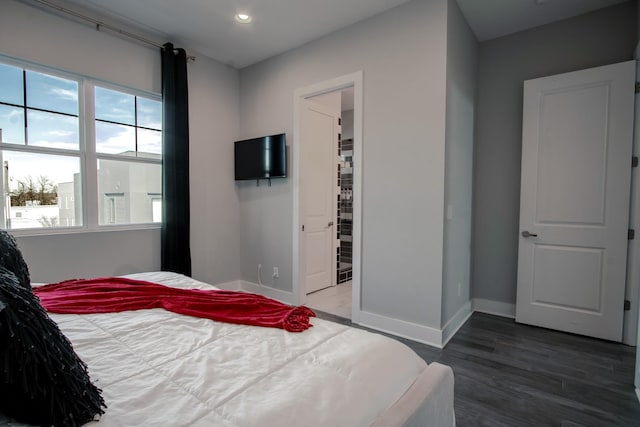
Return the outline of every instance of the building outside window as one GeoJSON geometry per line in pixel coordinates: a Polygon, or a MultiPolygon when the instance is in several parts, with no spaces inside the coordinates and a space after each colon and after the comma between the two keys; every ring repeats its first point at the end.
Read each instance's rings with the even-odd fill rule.
{"type": "Polygon", "coordinates": [[[162,109],[160,96],[91,80],[85,77],[62,72],[0,56],[0,162],[3,166],[0,189],[3,189],[0,229],[82,227],[90,229],[108,225],[150,224],[160,221],[162,148],[161,135],[162,109]]]}

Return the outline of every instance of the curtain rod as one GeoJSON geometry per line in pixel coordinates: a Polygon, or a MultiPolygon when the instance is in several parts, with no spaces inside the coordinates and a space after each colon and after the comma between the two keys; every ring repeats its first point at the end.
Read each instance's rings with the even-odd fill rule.
{"type": "MultiPolygon", "coordinates": [[[[97,31],[101,31],[103,28],[114,32],[121,35],[144,43],[161,49],[165,47],[164,46],[140,36],[105,23],[93,18],[63,7],[47,0],[32,0],[34,1],[63,13],[85,20],[95,25],[97,31]]],[[[195,63],[196,57],[187,55],[187,60],[195,63]]]]}

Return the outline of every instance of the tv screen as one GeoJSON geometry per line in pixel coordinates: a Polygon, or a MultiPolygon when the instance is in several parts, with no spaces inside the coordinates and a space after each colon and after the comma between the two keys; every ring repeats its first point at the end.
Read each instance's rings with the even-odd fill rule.
{"type": "Polygon", "coordinates": [[[286,138],[284,133],[273,135],[239,141],[235,141],[235,180],[245,180],[277,178],[281,178],[286,177],[286,138]]]}

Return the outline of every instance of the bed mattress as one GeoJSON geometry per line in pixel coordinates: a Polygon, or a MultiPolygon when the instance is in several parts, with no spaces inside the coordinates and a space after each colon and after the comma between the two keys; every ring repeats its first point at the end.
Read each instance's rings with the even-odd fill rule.
{"type": "MultiPolygon", "coordinates": [[[[399,342],[383,336],[316,318],[312,319],[313,328],[301,333],[292,333],[277,329],[223,323],[176,314],[160,309],[116,313],[83,315],[50,315],[72,342],[77,353],[88,365],[92,380],[102,389],[107,407],[106,413],[94,424],[100,426],[138,426],[145,425],[251,427],[279,426],[338,427],[410,425],[433,426],[449,426],[453,424],[453,378],[450,368],[436,364],[428,365],[410,349],[399,342]]],[[[174,273],[154,272],[125,276],[181,288],[212,289],[211,285],[174,273]]]]}

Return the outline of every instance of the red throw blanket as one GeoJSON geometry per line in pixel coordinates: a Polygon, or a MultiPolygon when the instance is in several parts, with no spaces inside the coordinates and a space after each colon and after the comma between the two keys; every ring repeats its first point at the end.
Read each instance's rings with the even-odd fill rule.
{"type": "Polygon", "coordinates": [[[144,309],[161,308],[177,313],[224,322],[279,328],[292,332],[301,332],[312,326],[309,322],[309,317],[315,317],[315,313],[305,306],[292,307],[261,295],[223,290],[180,289],[144,281],[115,277],[69,280],[34,288],[34,292],[39,298],[43,307],[49,312],[65,314],[84,314],[117,312],[144,309]]]}

